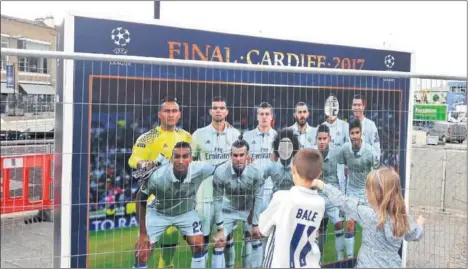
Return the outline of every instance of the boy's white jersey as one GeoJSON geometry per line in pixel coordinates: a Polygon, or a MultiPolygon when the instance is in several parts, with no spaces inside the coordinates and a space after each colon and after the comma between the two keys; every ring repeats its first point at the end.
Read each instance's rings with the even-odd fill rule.
{"type": "Polygon", "coordinates": [[[259,227],[261,234],[268,237],[263,266],[265,268],[297,268],[301,267],[314,268],[320,268],[320,251],[315,241],[318,230],[325,211],[325,200],[319,195],[317,191],[298,186],[293,186],[290,190],[284,191],[279,191],[275,193],[267,209],[260,215],[259,222],[259,227]]]}

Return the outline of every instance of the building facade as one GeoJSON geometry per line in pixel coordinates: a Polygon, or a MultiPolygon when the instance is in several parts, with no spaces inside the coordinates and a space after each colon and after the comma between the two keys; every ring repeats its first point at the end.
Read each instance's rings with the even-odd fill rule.
{"type": "Polygon", "coordinates": [[[449,89],[450,87],[450,92],[461,92],[466,93],[467,83],[466,81],[449,81],[448,84],[449,89]]]}
{"type": "MultiPolygon", "coordinates": [[[[3,115],[31,115],[49,113],[53,112],[56,80],[56,61],[53,59],[49,59],[38,57],[27,57],[1,56],[1,104],[0,113],[3,115]],[[7,78],[6,69],[8,64],[17,64],[17,89],[7,88],[6,83],[7,78]]],[[[34,20],[29,20],[3,15],[1,15],[1,48],[8,48],[55,51],[57,32],[54,23],[54,17],[41,18],[34,20]]]]}

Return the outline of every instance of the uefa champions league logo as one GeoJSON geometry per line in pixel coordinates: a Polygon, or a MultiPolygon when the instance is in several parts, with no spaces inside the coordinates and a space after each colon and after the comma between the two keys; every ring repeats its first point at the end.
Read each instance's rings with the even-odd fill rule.
{"type": "Polygon", "coordinates": [[[126,55],[128,51],[125,47],[131,42],[130,33],[127,29],[121,27],[117,27],[111,31],[111,39],[115,45],[119,46],[113,50],[114,53],[118,55],[126,55]]]}
{"type": "MultiPolygon", "coordinates": [[[[127,47],[131,40],[131,36],[129,31],[126,29],[122,27],[117,27],[111,31],[111,39],[114,44],[118,46],[119,47],[114,48],[113,51],[116,55],[127,55],[128,51],[127,47]]],[[[112,62],[109,64],[114,65],[124,65],[129,66],[132,64],[128,62],[112,62]]]]}
{"type": "MultiPolygon", "coordinates": [[[[394,56],[389,54],[390,55],[385,56],[384,63],[387,68],[387,71],[391,71],[395,64],[395,60],[394,56]]],[[[395,82],[395,78],[389,77],[387,77],[382,79],[386,82],[395,82]]]]}
{"type": "Polygon", "coordinates": [[[131,39],[130,38],[130,33],[127,29],[120,27],[116,27],[118,28],[113,29],[111,33],[111,38],[114,43],[115,44],[119,46],[127,46],[131,39]]]}
{"type": "Polygon", "coordinates": [[[390,69],[394,66],[395,62],[395,60],[394,56],[390,55],[387,55],[384,60],[384,63],[387,68],[390,69]]]}

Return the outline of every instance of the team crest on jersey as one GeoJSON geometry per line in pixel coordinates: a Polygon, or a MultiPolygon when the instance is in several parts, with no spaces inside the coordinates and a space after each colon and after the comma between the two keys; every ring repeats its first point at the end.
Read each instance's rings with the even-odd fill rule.
{"type": "Polygon", "coordinates": [[[336,133],[337,136],[340,136],[341,133],[338,131],[336,133]]]}
{"type": "Polygon", "coordinates": [[[168,146],[169,145],[165,144],[164,143],[163,148],[167,148],[168,146]]]}
{"type": "Polygon", "coordinates": [[[208,140],[204,143],[206,144],[210,144],[210,140],[208,140]]]}
{"type": "Polygon", "coordinates": [[[229,146],[231,145],[230,141],[226,141],[226,145],[229,146]]]}
{"type": "Polygon", "coordinates": [[[256,144],[255,139],[253,142],[252,140],[252,144],[256,144]]]}

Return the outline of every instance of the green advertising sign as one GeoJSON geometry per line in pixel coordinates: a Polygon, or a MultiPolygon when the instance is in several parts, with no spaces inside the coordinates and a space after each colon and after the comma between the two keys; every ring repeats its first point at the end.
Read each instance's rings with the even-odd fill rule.
{"type": "Polygon", "coordinates": [[[447,119],[447,105],[443,104],[415,104],[413,108],[414,113],[413,114],[413,120],[434,121],[446,121],[447,119]]]}

